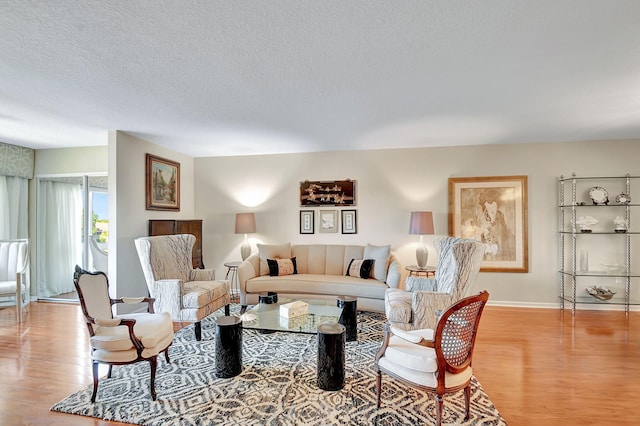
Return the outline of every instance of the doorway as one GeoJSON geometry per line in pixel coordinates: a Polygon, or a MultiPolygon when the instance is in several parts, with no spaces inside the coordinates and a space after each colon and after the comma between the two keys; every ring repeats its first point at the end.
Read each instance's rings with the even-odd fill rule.
{"type": "Polygon", "coordinates": [[[42,176],[37,178],[37,262],[36,271],[38,300],[67,301],[77,301],[78,297],[73,284],[73,272],[76,264],[87,270],[102,270],[107,274],[108,238],[108,199],[107,176],[66,175],[64,176],[42,176]]]}

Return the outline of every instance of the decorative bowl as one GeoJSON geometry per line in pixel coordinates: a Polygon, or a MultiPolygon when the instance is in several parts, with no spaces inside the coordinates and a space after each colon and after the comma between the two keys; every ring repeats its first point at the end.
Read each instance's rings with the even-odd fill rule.
{"type": "Polygon", "coordinates": [[[588,294],[595,298],[599,300],[608,300],[612,298],[616,294],[607,288],[598,286],[592,286],[585,289],[588,294]]]}

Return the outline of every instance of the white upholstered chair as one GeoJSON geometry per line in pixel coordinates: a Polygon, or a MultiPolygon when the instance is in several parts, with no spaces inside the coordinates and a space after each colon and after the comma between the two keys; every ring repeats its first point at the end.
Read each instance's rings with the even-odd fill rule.
{"type": "Polygon", "coordinates": [[[376,356],[377,374],[377,407],[381,404],[382,373],[386,373],[407,385],[431,392],[436,393],[436,425],[441,425],[444,394],[464,390],[465,408],[465,420],[469,420],[470,410],[470,384],[473,373],[471,366],[473,351],[482,312],[490,294],[484,291],[477,295],[464,298],[446,309],[436,324],[435,329],[425,329],[405,331],[388,324],[386,324],[382,347],[376,356]]]}
{"type": "Polygon", "coordinates": [[[103,272],[108,275],[108,253],[103,250],[99,247],[97,241],[92,235],[89,239],[90,250],[93,261],[94,270],[103,272]]]}
{"type": "Polygon", "coordinates": [[[470,294],[475,283],[485,251],[485,245],[475,240],[450,237],[443,237],[435,239],[434,244],[439,256],[436,268],[435,278],[407,277],[405,284],[406,290],[396,289],[387,289],[385,295],[385,313],[390,324],[400,329],[433,329],[439,313],[457,301],[470,294]]]}
{"type": "Polygon", "coordinates": [[[3,305],[10,304],[16,306],[16,317],[18,322],[22,322],[23,318],[23,312],[28,309],[30,288],[29,259],[29,244],[27,239],[19,239],[15,240],[0,240],[0,299],[3,305]]]}
{"type": "Polygon", "coordinates": [[[149,291],[150,296],[155,299],[155,311],[160,312],[169,312],[173,321],[182,322],[194,322],[196,339],[201,341],[201,320],[221,308],[225,307],[225,315],[229,316],[230,290],[229,280],[215,280],[215,271],[211,269],[193,269],[192,262],[192,251],[196,238],[190,234],[177,234],[148,237],[142,237],[135,239],[135,244],[149,291]]]}
{"type": "Polygon", "coordinates": [[[89,332],[92,358],[93,388],[91,402],[95,402],[98,386],[98,367],[100,363],[109,365],[108,377],[111,377],[112,366],[147,361],[150,365],[150,391],[152,399],[156,401],[155,380],[158,354],[164,352],[167,364],[169,361],[168,347],[172,344],[174,335],[173,324],[168,313],[153,313],[153,299],[145,297],[110,299],[107,276],[102,272],[87,272],[76,265],[74,275],[74,282],[89,332]],[[136,313],[114,316],[112,306],[117,303],[127,303],[136,304],[146,302],[148,306],[148,313],[136,313]]]}

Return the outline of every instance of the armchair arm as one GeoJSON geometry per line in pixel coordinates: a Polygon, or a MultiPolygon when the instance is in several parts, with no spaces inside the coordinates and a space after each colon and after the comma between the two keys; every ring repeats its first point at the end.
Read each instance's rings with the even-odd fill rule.
{"type": "Polygon", "coordinates": [[[161,280],[153,281],[150,292],[155,301],[154,306],[156,312],[168,312],[173,320],[179,320],[182,307],[182,299],[183,293],[182,288],[183,284],[181,280],[177,279],[165,279],[161,280]]]}
{"type": "Polygon", "coordinates": [[[454,296],[447,293],[443,293],[423,291],[417,291],[412,293],[412,308],[414,316],[413,329],[434,329],[438,318],[438,311],[445,311],[454,301],[454,296]]]}
{"type": "Polygon", "coordinates": [[[147,303],[148,307],[147,310],[151,313],[155,313],[154,309],[154,305],[155,299],[147,297],[120,297],[122,298],[112,299],[112,304],[119,303],[130,304],[134,304],[147,303]]]}
{"type": "MultiPolygon", "coordinates": [[[[132,343],[136,349],[139,355],[144,348],[141,340],[135,335],[134,328],[136,321],[135,319],[117,318],[89,318],[90,322],[100,327],[113,327],[126,326],[128,329],[129,336],[132,343]]],[[[93,333],[90,334],[93,336],[93,333]]]]}
{"type": "Polygon", "coordinates": [[[412,331],[406,331],[396,327],[390,325],[390,331],[396,336],[406,341],[428,347],[434,347],[433,334],[433,329],[424,329],[412,331]]]}
{"type": "Polygon", "coordinates": [[[190,281],[211,281],[215,280],[215,269],[192,269],[190,272],[190,281]]]}

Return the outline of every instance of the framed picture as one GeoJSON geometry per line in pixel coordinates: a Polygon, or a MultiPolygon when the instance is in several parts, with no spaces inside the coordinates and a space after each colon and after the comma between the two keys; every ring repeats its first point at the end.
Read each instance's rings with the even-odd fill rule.
{"type": "Polygon", "coordinates": [[[338,224],[337,223],[338,219],[337,210],[319,210],[319,233],[336,233],[338,228],[338,224]]]}
{"type": "Polygon", "coordinates": [[[341,222],[342,226],[342,234],[356,234],[357,232],[356,210],[342,210],[342,218],[341,222]]]}
{"type": "Polygon", "coordinates": [[[169,210],[180,211],[180,164],[176,162],[146,153],[146,210],[169,210]]]}
{"type": "Polygon", "coordinates": [[[355,181],[348,179],[347,180],[331,181],[308,181],[300,182],[300,206],[355,206],[355,188],[356,186],[355,181]]]}
{"type": "Polygon", "coordinates": [[[313,210],[300,210],[300,234],[314,234],[314,225],[315,215],[313,210]]]}
{"type": "Polygon", "coordinates": [[[487,272],[528,272],[527,204],[527,176],[501,176],[499,177],[481,177],[449,178],[449,234],[458,237],[474,239],[487,244],[481,270],[487,272]]]}

